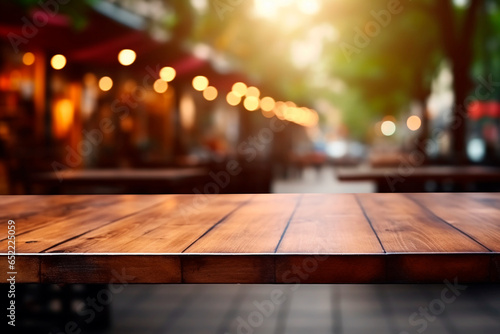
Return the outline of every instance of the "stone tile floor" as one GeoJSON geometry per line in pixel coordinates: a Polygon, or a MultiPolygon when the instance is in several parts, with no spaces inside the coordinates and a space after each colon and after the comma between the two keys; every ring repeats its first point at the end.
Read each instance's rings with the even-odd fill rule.
{"type": "MultiPolygon", "coordinates": [[[[442,300],[442,292],[446,285],[437,285],[302,285],[295,289],[289,285],[129,285],[121,293],[114,296],[112,307],[112,329],[102,334],[162,333],[271,334],[294,333],[343,333],[347,334],[368,333],[392,333],[396,334],[411,333],[475,333],[500,334],[500,285],[471,285],[451,302],[442,300]],[[271,301],[271,293],[274,289],[274,294],[279,294],[278,304],[271,301]]],[[[445,297],[450,299],[454,296],[448,293],[445,297]]]]}

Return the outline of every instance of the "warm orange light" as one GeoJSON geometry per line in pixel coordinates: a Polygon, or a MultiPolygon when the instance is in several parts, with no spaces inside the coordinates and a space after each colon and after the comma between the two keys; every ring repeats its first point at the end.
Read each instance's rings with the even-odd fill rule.
{"type": "Polygon", "coordinates": [[[407,120],[407,126],[411,131],[415,131],[419,129],[421,126],[421,120],[418,116],[414,115],[412,116],[410,116],[407,120]]]}
{"type": "Polygon", "coordinates": [[[26,52],[23,56],[22,60],[24,64],[28,66],[32,65],[35,61],[35,57],[33,53],[29,52],[26,52]]]}
{"type": "Polygon", "coordinates": [[[217,98],[218,92],[216,88],[212,86],[208,86],[203,92],[203,95],[206,100],[211,101],[215,100],[217,98]]]}
{"type": "Polygon", "coordinates": [[[105,92],[110,90],[112,88],[113,84],[113,83],[112,79],[108,76],[105,76],[100,79],[98,84],[100,89],[105,92]]]}
{"type": "Polygon", "coordinates": [[[260,102],[260,106],[263,111],[269,112],[273,110],[275,106],[275,101],[273,98],[269,97],[263,97],[260,102]]]}
{"type": "Polygon", "coordinates": [[[232,91],[233,92],[229,92],[226,97],[226,100],[229,105],[234,106],[238,105],[241,101],[241,97],[237,95],[232,91]]]}
{"type": "Polygon", "coordinates": [[[66,57],[60,54],[56,54],[58,55],[54,55],[51,59],[51,65],[54,69],[59,70],[65,67],[66,63],[66,57]]]}
{"type": "Polygon", "coordinates": [[[247,91],[247,85],[241,82],[236,82],[232,87],[232,93],[238,97],[242,97],[246,95],[247,91]]]}
{"type": "Polygon", "coordinates": [[[85,86],[95,86],[97,82],[97,80],[96,76],[92,73],[86,73],[83,78],[83,82],[85,86]]]}
{"type": "Polygon", "coordinates": [[[311,109],[306,108],[302,108],[303,112],[301,116],[301,124],[305,126],[311,127],[317,125],[318,121],[319,121],[319,117],[316,111],[311,109]]]}
{"type": "Polygon", "coordinates": [[[73,122],[74,106],[71,100],[67,99],[61,99],[55,103],[53,110],[53,133],[56,138],[62,138],[66,136],[73,122]]]}
{"type": "Polygon", "coordinates": [[[259,100],[258,98],[253,96],[248,96],[250,97],[246,97],[244,101],[244,106],[246,110],[250,111],[254,111],[258,109],[259,105],[259,100]]]}
{"type": "Polygon", "coordinates": [[[164,67],[160,70],[159,74],[161,79],[167,82],[171,82],[175,77],[176,76],[176,72],[174,68],[170,67],[164,67]]]}
{"type": "Polygon", "coordinates": [[[206,89],[208,87],[209,83],[208,79],[204,76],[196,76],[193,80],[192,82],[193,88],[197,90],[198,91],[202,91],[206,89]]]}
{"type": "Polygon", "coordinates": [[[128,66],[132,64],[135,61],[136,57],[136,52],[130,49],[124,49],[120,51],[118,55],[118,62],[124,66],[128,66]]]}
{"type": "Polygon", "coordinates": [[[157,79],[154,83],[153,85],[153,89],[158,93],[164,93],[167,91],[168,87],[168,83],[165,81],[161,79],[157,79]]]}
{"type": "Polygon", "coordinates": [[[265,110],[261,108],[261,112],[264,117],[268,118],[272,118],[274,116],[274,112],[272,111],[265,111],[265,110]]]}
{"type": "Polygon", "coordinates": [[[286,104],[284,102],[280,101],[279,101],[275,103],[275,107],[274,110],[273,110],[278,119],[282,120],[286,119],[284,117],[284,109],[286,108],[286,104]]]}
{"type": "Polygon", "coordinates": [[[286,120],[294,122],[296,118],[296,112],[297,108],[296,107],[286,106],[283,111],[283,115],[286,120]]]}
{"type": "Polygon", "coordinates": [[[386,115],[382,120],[382,122],[386,121],[390,121],[394,123],[396,122],[396,120],[394,116],[390,115],[386,115]]]}
{"type": "Polygon", "coordinates": [[[260,95],[260,90],[258,88],[251,86],[252,87],[248,87],[246,94],[247,97],[257,97],[257,99],[260,95]]]}

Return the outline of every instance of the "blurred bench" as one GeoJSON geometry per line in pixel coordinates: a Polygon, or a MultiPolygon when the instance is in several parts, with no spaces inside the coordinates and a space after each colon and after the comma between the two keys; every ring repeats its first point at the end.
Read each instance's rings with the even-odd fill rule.
{"type": "Polygon", "coordinates": [[[335,170],[337,178],[341,181],[371,181],[375,182],[377,188],[377,192],[422,192],[479,191],[500,191],[500,168],[496,167],[476,166],[428,166],[414,167],[405,165],[401,165],[397,167],[385,167],[375,168],[365,165],[352,168],[342,167],[335,170]]]}

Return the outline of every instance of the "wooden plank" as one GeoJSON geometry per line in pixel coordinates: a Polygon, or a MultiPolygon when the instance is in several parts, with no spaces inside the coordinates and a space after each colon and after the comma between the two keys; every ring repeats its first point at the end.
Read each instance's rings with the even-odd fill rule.
{"type": "Polygon", "coordinates": [[[224,217],[250,199],[253,195],[229,195],[198,197],[183,195],[163,196],[164,202],[154,207],[127,218],[122,219],[53,248],[50,252],[86,253],[181,253],[224,217]]]}
{"type": "Polygon", "coordinates": [[[0,195],[0,207],[3,208],[7,207],[13,204],[14,203],[24,202],[26,199],[30,197],[31,196],[25,195],[14,195],[16,196],[8,195],[0,195]]]}
{"type": "Polygon", "coordinates": [[[178,256],[150,255],[136,255],[132,256],[126,255],[46,255],[40,257],[41,261],[41,283],[145,283],[181,283],[181,278],[180,261],[178,256]]]}
{"type": "Polygon", "coordinates": [[[414,253],[442,252],[446,253],[469,252],[488,252],[488,250],[456,229],[444,222],[438,217],[426,210],[409,198],[402,194],[388,194],[357,194],[358,199],[387,253],[409,252],[414,253]]]}
{"type": "Polygon", "coordinates": [[[487,254],[406,254],[388,255],[387,262],[387,281],[395,283],[441,283],[445,280],[452,282],[457,279],[459,283],[469,283],[490,282],[490,267],[491,255],[487,254]]]}
{"type": "Polygon", "coordinates": [[[498,193],[468,193],[466,197],[471,198],[485,205],[495,208],[500,208],[500,194],[498,193]]]}
{"type": "MultiPolygon", "coordinates": [[[[16,254],[15,259],[15,276],[16,283],[40,283],[40,262],[38,256],[29,256],[16,254]]],[[[6,272],[13,272],[9,268],[8,258],[7,255],[0,255],[0,271],[4,277],[9,276],[6,272]]],[[[4,279],[2,282],[6,282],[4,279]]]]}
{"type": "MultiPolygon", "coordinates": [[[[62,196],[23,195],[19,196],[8,196],[14,199],[18,197],[22,199],[21,201],[6,201],[10,203],[4,205],[3,209],[0,213],[0,224],[5,224],[4,220],[13,219],[24,219],[29,218],[35,215],[39,215],[45,211],[57,208],[62,208],[66,209],[65,206],[80,203],[84,197],[62,196]]],[[[90,200],[91,196],[86,198],[90,200]]]]}
{"type": "Polygon", "coordinates": [[[233,255],[216,255],[212,256],[196,255],[181,255],[182,266],[183,282],[186,283],[240,283],[244,284],[259,283],[275,283],[275,273],[274,260],[272,256],[233,255]]]}
{"type": "Polygon", "coordinates": [[[421,194],[410,194],[409,197],[444,220],[449,224],[466,234],[489,250],[500,252],[500,207],[495,208],[481,203],[467,194],[435,194],[431,197],[421,194]]]}
{"type": "Polygon", "coordinates": [[[360,254],[383,253],[382,247],[354,196],[350,194],[306,194],[302,199],[289,225],[277,252],[284,253],[299,254],[303,253],[312,254],[360,254]]]}
{"type": "Polygon", "coordinates": [[[323,284],[346,283],[376,283],[385,281],[386,271],[386,256],[380,254],[375,256],[369,255],[312,255],[306,256],[284,255],[276,256],[276,282],[288,284],[323,284]]]}
{"type": "MultiPolygon", "coordinates": [[[[26,200],[30,202],[35,201],[42,204],[39,206],[26,206],[26,204],[18,206],[15,210],[9,210],[7,215],[17,217],[3,219],[0,224],[0,228],[6,228],[8,219],[13,219],[16,223],[16,236],[18,236],[56,223],[70,218],[101,209],[108,204],[120,202],[120,198],[116,196],[77,196],[73,197],[63,196],[51,196],[47,198],[42,197],[43,201],[40,197],[31,198],[30,195],[26,200]],[[18,214],[12,214],[13,211],[18,211],[18,214]]],[[[4,241],[6,237],[0,237],[0,241],[4,241]]]]}
{"type": "MultiPolygon", "coordinates": [[[[120,195],[120,202],[110,204],[110,205],[86,212],[76,216],[71,216],[67,218],[20,235],[16,235],[16,251],[19,253],[38,253],[51,248],[70,239],[99,228],[114,221],[160,203],[166,199],[161,196],[120,195]]],[[[6,249],[7,240],[0,241],[0,249],[6,249]]],[[[36,221],[36,215],[30,219],[36,221]]],[[[19,224],[16,221],[16,229],[19,224]]],[[[99,197],[95,197],[97,202],[99,197]]]]}
{"type": "Polygon", "coordinates": [[[243,253],[247,254],[256,253],[274,253],[298,202],[300,196],[295,194],[261,194],[253,197],[252,200],[240,208],[215,227],[186,250],[185,253],[243,253]]]}

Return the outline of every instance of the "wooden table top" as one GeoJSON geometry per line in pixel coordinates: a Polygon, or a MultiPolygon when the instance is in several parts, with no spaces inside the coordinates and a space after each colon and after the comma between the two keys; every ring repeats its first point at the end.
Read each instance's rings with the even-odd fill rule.
{"type": "Polygon", "coordinates": [[[449,193],[445,194],[309,194],[173,195],[107,195],[1,196],[0,270],[7,273],[7,222],[14,219],[16,228],[16,268],[18,282],[67,283],[109,283],[118,272],[131,277],[131,283],[313,283],[442,282],[446,279],[462,282],[500,282],[500,193],[449,193]]]}
{"type": "Polygon", "coordinates": [[[391,167],[372,167],[364,165],[352,168],[348,167],[342,167],[336,168],[336,174],[339,180],[344,181],[352,181],[385,180],[389,177],[400,177],[408,179],[423,179],[444,180],[448,179],[457,180],[492,181],[500,181],[500,168],[496,167],[480,166],[423,166],[413,167],[402,164],[401,166],[391,167]]]}

